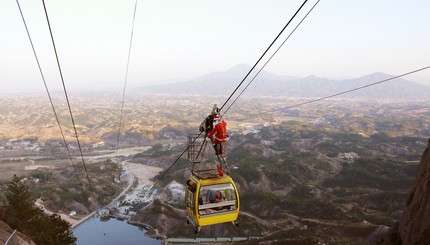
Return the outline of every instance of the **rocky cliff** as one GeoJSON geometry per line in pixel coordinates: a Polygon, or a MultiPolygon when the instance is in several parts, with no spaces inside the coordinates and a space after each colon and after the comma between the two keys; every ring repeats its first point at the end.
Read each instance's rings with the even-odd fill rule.
{"type": "Polygon", "coordinates": [[[430,171],[430,138],[429,141],[429,145],[422,155],[415,185],[408,198],[407,203],[407,207],[400,221],[398,231],[402,244],[430,244],[430,171]]]}
{"type": "Polygon", "coordinates": [[[386,245],[391,244],[402,244],[407,245],[430,244],[430,164],[430,140],[429,138],[427,148],[422,155],[417,174],[417,178],[406,202],[407,206],[398,224],[397,222],[386,235],[377,243],[386,245]]]}

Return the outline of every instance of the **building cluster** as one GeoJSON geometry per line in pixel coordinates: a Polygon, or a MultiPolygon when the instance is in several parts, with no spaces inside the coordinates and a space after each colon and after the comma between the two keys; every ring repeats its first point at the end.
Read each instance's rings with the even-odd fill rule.
{"type": "Polygon", "coordinates": [[[171,194],[173,200],[177,202],[183,201],[185,198],[185,186],[181,184],[174,181],[167,186],[171,194]]]}
{"type": "Polygon", "coordinates": [[[352,161],[360,156],[356,153],[354,152],[350,152],[348,153],[339,153],[338,156],[339,159],[343,159],[348,161],[352,161]]]}
{"type": "Polygon", "coordinates": [[[113,209],[117,211],[121,216],[128,217],[136,214],[137,211],[144,207],[149,203],[155,199],[158,193],[157,188],[150,191],[152,186],[143,184],[139,184],[138,186],[131,189],[131,193],[127,194],[122,200],[117,202],[113,209]]]}
{"type": "MultiPolygon", "coordinates": [[[[61,151],[65,151],[64,144],[59,141],[47,141],[47,142],[32,140],[25,140],[13,138],[6,141],[0,141],[0,151],[11,151],[20,152],[24,151],[29,152],[33,152],[37,153],[46,150],[57,148],[61,148],[61,151]]],[[[102,141],[88,146],[84,146],[83,149],[84,151],[88,151],[92,149],[96,149],[104,147],[106,144],[102,141]]],[[[68,145],[70,150],[78,150],[77,146],[73,144],[68,145]]]]}
{"type": "Polygon", "coordinates": [[[1,142],[0,149],[0,150],[17,151],[40,152],[45,146],[45,142],[40,142],[27,140],[9,139],[11,140],[1,142]]]}

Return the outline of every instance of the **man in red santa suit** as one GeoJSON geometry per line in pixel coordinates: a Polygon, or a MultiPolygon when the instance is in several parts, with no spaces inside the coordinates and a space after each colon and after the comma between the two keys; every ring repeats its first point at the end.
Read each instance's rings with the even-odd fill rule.
{"type": "MultiPolygon", "coordinates": [[[[227,129],[227,123],[223,120],[217,116],[215,115],[213,119],[214,126],[213,129],[207,136],[211,140],[215,150],[215,153],[219,159],[221,164],[221,159],[225,162],[224,158],[226,157],[226,141],[228,140],[227,129]]],[[[218,170],[221,176],[223,175],[220,167],[218,164],[218,170]]]]}

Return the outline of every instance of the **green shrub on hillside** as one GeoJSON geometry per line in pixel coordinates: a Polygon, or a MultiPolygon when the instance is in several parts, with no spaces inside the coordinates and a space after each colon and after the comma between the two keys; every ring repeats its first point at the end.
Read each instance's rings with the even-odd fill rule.
{"type": "Polygon", "coordinates": [[[299,199],[295,198],[278,196],[271,193],[263,192],[248,192],[240,196],[243,210],[259,214],[261,217],[268,218],[279,218],[288,214],[291,214],[305,218],[311,218],[327,220],[345,220],[350,219],[337,205],[328,201],[314,198],[307,198],[299,199]]]}
{"type": "Polygon", "coordinates": [[[405,201],[408,195],[407,192],[402,193],[391,191],[386,192],[382,192],[372,193],[368,195],[360,197],[357,201],[360,205],[365,205],[375,210],[379,211],[384,212],[389,216],[394,212],[398,210],[403,210],[405,207],[405,201]]]}
{"type": "Polygon", "coordinates": [[[235,171],[235,174],[242,176],[248,183],[256,182],[255,183],[259,181],[261,177],[261,175],[256,166],[257,165],[250,163],[252,164],[241,164],[238,170],[235,171]]]}
{"type": "Polygon", "coordinates": [[[405,164],[398,162],[390,161],[379,159],[358,159],[355,164],[344,168],[340,173],[335,176],[324,181],[323,186],[328,187],[355,188],[359,187],[364,188],[376,189],[388,191],[409,190],[413,183],[415,176],[408,176],[407,173],[414,172],[409,169],[414,167],[405,167],[405,164]],[[405,168],[408,172],[404,172],[405,168]]]}

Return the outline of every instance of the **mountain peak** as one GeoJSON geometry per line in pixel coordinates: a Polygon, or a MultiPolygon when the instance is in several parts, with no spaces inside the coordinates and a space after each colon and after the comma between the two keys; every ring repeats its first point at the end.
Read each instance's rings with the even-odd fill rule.
{"type": "Polygon", "coordinates": [[[361,77],[358,79],[373,80],[380,80],[387,79],[393,77],[392,75],[387,74],[380,72],[375,72],[361,77]]]}
{"type": "Polygon", "coordinates": [[[239,64],[231,68],[224,72],[227,72],[225,73],[233,72],[237,73],[238,72],[249,72],[251,70],[252,66],[245,64],[239,64]]]}
{"type": "Polygon", "coordinates": [[[245,64],[239,64],[223,72],[221,72],[224,76],[243,77],[251,70],[252,66],[245,64]]]}

